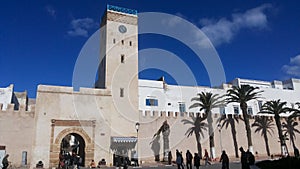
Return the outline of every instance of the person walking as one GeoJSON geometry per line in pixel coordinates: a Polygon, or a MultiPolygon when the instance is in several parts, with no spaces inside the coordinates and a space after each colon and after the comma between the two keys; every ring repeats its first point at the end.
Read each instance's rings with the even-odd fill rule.
{"type": "Polygon", "coordinates": [[[192,169],[192,163],[193,157],[189,150],[187,150],[186,155],[186,163],[187,169],[192,169]]]}
{"type": "Polygon", "coordinates": [[[9,154],[6,154],[2,160],[2,167],[3,165],[2,169],[7,169],[7,168],[9,165],[9,161],[8,160],[9,154]]]}
{"type": "Polygon", "coordinates": [[[249,168],[252,168],[255,164],[255,157],[252,153],[252,151],[251,153],[248,149],[246,153],[247,156],[247,160],[249,168]]]}
{"type": "Polygon", "coordinates": [[[250,169],[248,164],[248,160],[247,155],[243,148],[244,147],[240,147],[239,149],[241,153],[241,163],[242,169],[250,169]]]}
{"type": "Polygon", "coordinates": [[[168,153],[168,164],[171,165],[172,161],[172,154],[170,150],[168,153]]]}
{"type": "Polygon", "coordinates": [[[209,161],[209,155],[207,149],[205,149],[204,160],[205,158],[205,167],[207,164],[211,165],[211,163],[209,161]]]}
{"type": "Polygon", "coordinates": [[[181,163],[181,165],[182,169],[184,169],[184,161],[182,153],[182,150],[180,153],[181,163]]]}
{"type": "Polygon", "coordinates": [[[199,169],[200,165],[200,156],[196,153],[194,153],[194,167],[195,165],[196,169],[199,169]]]}
{"type": "Polygon", "coordinates": [[[228,156],[225,151],[224,149],[222,152],[222,154],[220,158],[220,162],[222,162],[222,169],[229,169],[229,160],[228,156]]]}
{"type": "Polygon", "coordinates": [[[176,151],[176,162],[178,169],[182,169],[181,168],[182,161],[181,158],[182,160],[180,152],[177,150],[176,151]]]}

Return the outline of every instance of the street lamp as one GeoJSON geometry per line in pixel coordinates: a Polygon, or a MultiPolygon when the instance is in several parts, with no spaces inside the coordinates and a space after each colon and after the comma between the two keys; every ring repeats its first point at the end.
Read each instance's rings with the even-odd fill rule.
{"type": "Polygon", "coordinates": [[[140,124],[139,122],[136,122],[135,127],[138,134],[138,132],[140,124]]]}
{"type": "Polygon", "coordinates": [[[138,134],[140,123],[138,122],[136,122],[135,126],[137,133],[137,140],[136,144],[137,146],[136,151],[137,157],[136,155],[137,165],[139,164],[138,161],[139,157],[138,159],[138,134]]]}
{"type": "Polygon", "coordinates": [[[221,153],[223,149],[222,146],[222,138],[221,131],[222,127],[220,123],[219,122],[217,126],[219,131],[220,137],[220,143],[221,153]]]}

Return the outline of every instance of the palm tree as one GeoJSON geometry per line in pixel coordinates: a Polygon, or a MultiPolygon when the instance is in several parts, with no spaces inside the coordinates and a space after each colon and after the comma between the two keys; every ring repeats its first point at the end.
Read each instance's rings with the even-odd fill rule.
{"type": "Polygon", "coordinates": [[[280,142],[281,150],[281,154],[285,156],[288,152],[287,149],[284,136],[282,132],[282,128],[280,120],[280,114],[286,113],[286,112],[290,111],[290,108],[286,107],[287,102],[281,102],[279,98],[279,100],[267,101],[262,107],[261,113],[271,114],[275,116],[274,117],[276,124],[278,132],[278,134],[280,142]]]}
{"type": "Polygon", "coordinates": [[[191,99],[191,101],[197,101],[189,107],[192,108],[199,107],[201,112],[203,109],[204,111],[204,117],[208,118],[207,119],[209,132],[210,153],[212,158],[216,158],[215,152],[214,137],[214,132],[212,124],[213,124],[212,112],[211,112],[213,108],[220,107],[222,104],[223,106],[223,100],[221,100],[222,96],[217,95],[219,94],[214,94],[210,92],[200,92],[197,97],[191,99]]]}
{"type": "Polygon", "coordinates": [[[236,131],[235,122],[239,123],[239,116],[232,116],[232,114],[229,114],[227,118],[226,117],[224,114],[219,120],[220,123],[222,123],[221,126],[222,129],[225,125],[226,130],[230,124],[232,136],[235,150],[235,157],[237,158],[239,157],[238,146],[237,142],[236,131]]]}
{"type": "Polygon", "coordinates": [[[294,120],[295,116],[290,116],[286,118],[285,117],[286,123],[283,123],[282,126],[283,127],[285,132],[289,135],[291,144],[292,144],[294,148],[296,147],[295,144],[295,140],[296,138],[295,133],[300,133],[300,132],[297,128],[296,130],[296,127],[298,124],[299,123],[294,120]]]}
{"type": "Polygon", "coordinates": [[[266,116],[257,116],[255,119],[254,124],[253,122],[252,127],[256,127],[255,133],[259,133],[259,131],[264,138],[265,142],[265,144],[268,157],[269,155],[270,157],[270,150],[268,142],[268,138],[267,134],[272,135],[273,132],[274,134],[273,128],[274,124],[273,124],[271,119],[266,116]]]}
{"type": "Polygon", "coordinates": [[[293,108],[292,107],[291,112],[293,112],[293,116],[295,117],[299,117],[300,115],[300,102],[298,102],[295,104],[299,107],[297,108],[293,108]]]}
{"type": "Polygon", "coordinates": [[[194,125],[188,129],[185,134],[187,137],[192,136],[193,132],[195,134],[197,145],[198,155],[199,153],[200,158],[202,158],[202,149],[200,139],[204,137],[204,131],[208,131],[207,130],[208,125],[203,121],[207,118],[203,117],[201,117],[199,113],[197,113],[196,117],[192,117],[191,116],[192,120],[184,119],[182,121],[185,126],[187,124],[194,125]]]}
{"type": "Polygon", "coordinates": [[[154,134],[153,139],[154,139],[160,135],[162,132],[163,138],[163,148],[164,156],[163,161],[167,160],[167,156],[169,151],[169,141],[170,127],[168,123],[167,124],[167,120],[165,120],[157,132],[154,134]]]}
{"type": "Polygon", "coordinates": [[[256,87],[253,87],[249,85],[241,85],[241,87],[235,86],[233,86],[231,90],[230,88],[227,92],[227,97],[228,95],[227,102],[229,103],[236,102],[240,104],[240,107],[242,111],[245,127],[247,135],[248,147],[251,152],[253,152],[253,147],[251,134],[251,130],[249,122],[249,116],[247,112],[248,105],[247,104],[248,101],[259,98],[260,94],[263,91],[256,91],[260,88],[256,87]]]}

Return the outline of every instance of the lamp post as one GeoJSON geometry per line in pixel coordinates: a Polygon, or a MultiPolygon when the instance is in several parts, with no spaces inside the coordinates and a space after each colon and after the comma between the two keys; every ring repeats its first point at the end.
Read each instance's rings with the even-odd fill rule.
{"type": "Polygon", "coordinates": [[[219,131],[220,137],[220,142],[221,154],[223,149],[222,146],[222,139],[221,130],[222,128],[220,123],[219,122],[217,126],[219,131]]]}
{"type": "Polygon", "coordinates": [[[138,164],[138,158],[139,160],[138,155],[138,135],[140,123],[138,122],[136,122],[135,126],[137,133],[137,140],[136,144],[137,146],[136,150],[137,158],[136,159],[138,164]]]}

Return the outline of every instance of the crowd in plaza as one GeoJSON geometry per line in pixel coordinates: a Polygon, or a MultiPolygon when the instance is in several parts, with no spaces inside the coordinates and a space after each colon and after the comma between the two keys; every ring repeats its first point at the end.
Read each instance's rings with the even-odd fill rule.
{"type": "MultiPolygon", "coordinates": [[[[177,150],[176,151],[176,157],[175,162],[178,168],[179,169],[184,169],[186,165],[186,169],[193,169],[193,164],[196,169],[199,169],[201,165],[201,158],[204,162],[204,166],[211,165],[211,161],[216,161],[215,159],[211,159],[209,156],[207,149],[205,149],[204,156],[202,157],[199,156],[198,153],[194,153],[194,157],[192,154],[188,149],[185,157],[186,163],[184,163],[183,153],[181,151],[177,150]]],[[[240,146],[241,158],[241,163],[242,169],[248,169],[253,168],[251,167],[255,165],[255,157],[249,150],[245,151],[242,146],[241,148],[240,146]]],[[[222,163],[222,169],[229,169],[229,158],[225,150],[223,150],[218,162],[222,163]]],[[[168,164],[171,165],[172,163],[172,155],[171,150],[168,155],[168,164]]]]}

